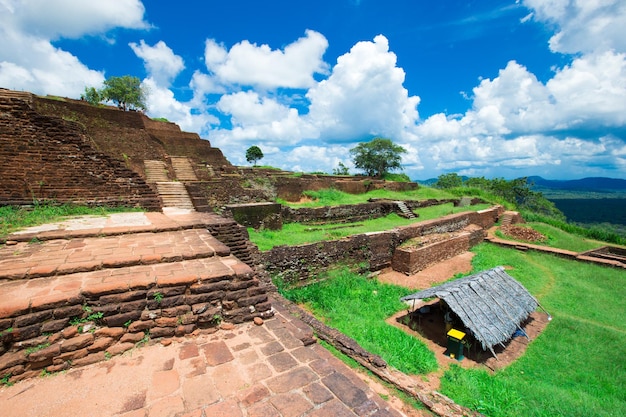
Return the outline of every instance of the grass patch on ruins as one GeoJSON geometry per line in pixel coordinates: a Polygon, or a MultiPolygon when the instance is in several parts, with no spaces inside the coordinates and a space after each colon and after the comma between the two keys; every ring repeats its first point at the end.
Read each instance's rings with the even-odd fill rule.
{"type": "Polygon", "coordinates": [[[0,238],[4,238],[11,233],[24,228],[61,220],[72,216],[89,215],[105,215],[113,213],[135,211],[142,211],[142,209],[118,207],[114,208],[108,207],[90,207],[68,204],[54,205],[38,204],[31,208],[8,206],[0,207],[0,238]]]}
{"type": "Polygon", "coordinates": [[[411,191],[402,191],[376,190],[361,194],[349,194],[333,188],[316,191],[304,191],[302,194],[310,200],[300,203],[280,201],[280,203],[294,208],[335,206],[366,203],[370,199],[407,200],[448,199],[453,199],[458,197],[446,191],[433,188],[420,186],[418,189],[411,191]]]}
{"type": "Polygon", "coordinates": [[[250,240],[258,246],[261,251],[269,250],[276,246],[286,245],[292,246],[331,240],[336,240],[344,237],[363,233],[384,231],[426,220],[435,219],[446,215],[470,211],[476,211],[488,208],[487,204],[476,205],[469,207],[454,207],[452,203],[445,204],[417,209],[420,218],[414,219],[406,219],[393,213],[385,217],[363,221],[356,223],[331,223],[319,225],[310,225],[298,223],[286,223],[281,230],[260,230],[248,229],[250,240]]]}
{"type": "Polygon", "coordinates": [[[626,415],[626,394],[623,389],[626,384],[626,325],[622,315],[626,308],[626,293],[623,270],[579,262],[532,251],[523,252],[484,243],[472,249],[476,253],[473,262],[475,272],[499,265],[508,266],[508,272],[523,284],[551,314],[553,319],[541,335],[531,343],[524,355],[509,367],[494,373],[481,369],[463,369],[455,366],[445,372],[440,391],[462,404],[490,416],[609,416],[626,415]]]}
{"type": "MultiPolygon", "coordinates": [[[[569,250],[575,252],[582,252],[598,248],[606,245],[608,243],[583,238],[548,224],[539,222],[530,222],[518,226],[529,227],[547,237],[547,240],[541,243],[542,246],[547,246],[560,249],[569,250]]],[[[514,240],[498,231],[497,236],[503,239],[514,240]]]]}
{"type": "Polygon", "coordinates": [[[331,271],[324,281],[299,288],[281,290],[284,296],[296,303],[305,304],[307,308],[328,325],[337,329],[355,340],[368,351],[382,357],[389,365],[409,374],[416,374],[430,372],[437,369],[437,363],[434,355],[423,342],[386,323],[385,319],[406,307],[399,298],[409,293],[408,289],[388,284],[383,284],[374,279],[369,279],[345,269],[331,271]]]}

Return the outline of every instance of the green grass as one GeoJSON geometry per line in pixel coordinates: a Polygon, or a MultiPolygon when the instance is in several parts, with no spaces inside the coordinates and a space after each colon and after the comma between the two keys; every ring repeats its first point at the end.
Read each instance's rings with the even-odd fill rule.
{"type": "MultiPolygon", "coordinates": [[[[440,390],[459,403],[490,416],[626,416],[626,323],[623,316],[626,309],[626,289],[623,270],[574,261],[534,251],[523,252],[486,243],[474,247],[473,273],[501,265],[507,266],[507,272],[521,282],[554,317],[541,335],[531,343],[523,356],[511,365],[493,374],[482,368],[468,369],[452,366],[442,377],[440,390]]],[[[305,304],[315,315],[354,339],[366,349],[383,357],[392,366],[406,373],[425,373],[435,368],[433,355],[421,342],[386,324],[384,320],[403,307],[396,302],[407,290],[343,271],[319,284],[287,291],[286,296],[296,302],[305,304]]],[[[574,242],[577,237],[566,237],[574,242]]]]}
{"type": "Polygon", "coordinates": [[[491,416],[626,416],[626,394],[623,389],[626,385],[626,325],[623,314],[626,309],[626,294],[623,271],[560,258],[532,251],[522,252],[482,243],[473,250],[476,254],[473,263],[476,271],[502,264],[512,267],[508,272],[522,283],[552,315],[553,319],[541,335],[531,343],[524,356],[505,369],[490,375],[484,370],[452,368],[442,378],[442,392],[462,404],[491,416]]]}
{"type": "Polygon", "coordinates": [[[305,191],[303,194],[313,200],[304,203],[282,202],[280,203],[294,208],[311,207],[322,207],[366,203],[369,199],[373,198],[395,200],[415,200],[438,199],[452,199],[458,197],[446,191],[428,187],[420,187],[417,190],[397,192],[399,191],[380,190],[376,190],[361,194],[350,194],[334,189],[325,189],[317,191],[305,191]]]}
{"type": "Polygon", "coordinates": [[[269,250],[276,246],[285,245],[291,246],[330,240],[334,240],[351,235],[388,230],[402,226],[406,226],[421,221],[438,218],[445,215],[456,213],[481,210],[490,206],[485,204],[468,207],[454,207],[451,203],[418,209],[419,219],[406,219],[393,213],[385,217],[363,221],[358,223],[344,223],[317,225],[308,225],[297,223],[284,223],[282,230],[261,230],[257,231],[252,228],[248,229],[250,240],[258,246],[261,251],[269,250]]]}
{"type": "MultiPolygon", "coordinates": [[[[602,242],[594,240],[585,239],[567,232],[554,226],[539,222],[530,222],[519,226],[525,227],[529,227],[533,229],[547,237],[547,240],[541,243],[541,245],[578,252],[582,252],[598,248],[606,245],[606,242],[602,242]]],[[[514,240],[498,231],[497,234],[500,238],[514,240]]]]}
{"type": "Polygon", "coordinates": [[[0,207],[0,238],[4,238],[9,234],[13,232],[24,228],[43,224],[60,220],[71,216],[88,215],[105,215],[110,213],[134,211],[140,211],[139,209],[127,208],[86,207],[67,204],[61,205],[37,205],[32,208],[23,208],[8,206],[0,207]]]}
{"type": "Polygon", "coordinates": [[[282,291],[285,297],[297,303],[303,303],[327,324],[356,340],[361,346],[370,352],[379,355],[391,366],[407,373],[423,373],[436,370],[437,364],[434,355],[424,343],[397,328],[385,323],[386,318],[405,308],[404,304],[400,302],[399,298],[410,293],[406,288],[380,283],[351,272],[345,268],[331,272],[327,280],[301,288],[282,291]]]}

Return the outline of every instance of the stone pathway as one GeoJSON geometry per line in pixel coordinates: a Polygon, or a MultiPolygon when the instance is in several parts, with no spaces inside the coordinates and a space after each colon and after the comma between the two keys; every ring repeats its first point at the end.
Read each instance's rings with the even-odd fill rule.
{"type": "Polygon", "coordinates": [[[163,416],[207,417],[212,416],[270,417],[295,416],[323,417],[330,416],[403,416],[402,412],[395,410],[377,394],[354,372],[317,343],[305,346],[302,340],[311,340],[311,330],[297,319],[279,310],[261,326],[252,323],[225,326],[215,333],[169,339],[132,350],[106,361],[56,374],[22,381],[12,386],[0,388],[0,401],[3,417],[84,416],[154,417],[163,416]]]}
{"type": "MultiPolygon", "coordinates": [[[[223,323],[219,328],[199,329],[188,335],[156,337],[143,346],[139,343],[120,355],[101,355],[100,362],[86,361],[84,366],[78,366],[79,358],[69,370],[20,380],[11,386],[0,386],[0,413],[3,417],[50,416],[116,416],[120,417],[191,416],[293,417],[302,416],[386,416],[419,415],[415,410],[404,412],[398,401],[387,402],[358,374],[346,366],[315,341],[310,327],[285,309],[280,299],[271,299],[276,314],[259,325],[249,322],[242,324],[223,323]]],[[[35,228],[10,236],[11,244],[0,247],[0,317],[12,311],[25,311],[69,293],[84,294],[87,288],[122,285],[133,289],[137,280],[169,284],[217,275],[241,274],[240,268],[250,268],[228,253],[228,248],[208,233],[202,225],[222,221],[214,215],[183,212],[165,213],[134,213],[106,217],[88,217],[35,228]],[[170,260],[172,251],[180,258],[170,260]],[[44,244],[27,243],[33,239],[44,244]]],[[[86,333],[63,343],[78,342],[92,334],[86,333]]],[[[11,360],[10,352],[0,356],[0,362],[11,360]]],[[[35,353],[43,357],[45,349],[35,353]]]]}

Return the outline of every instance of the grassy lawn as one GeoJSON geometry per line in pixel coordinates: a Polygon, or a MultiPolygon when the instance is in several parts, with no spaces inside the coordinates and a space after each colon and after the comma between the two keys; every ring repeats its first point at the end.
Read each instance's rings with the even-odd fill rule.
{"type": "MultiPolygon", "coordinates": [[[[541,335],[530,344],[524,356],[508,367],[495,373],[482,369],[465,370],[455,365],[446,371],[441,381],[441,391],[459,403],[490,416],[626,416],[626,323],[623,318],[626,307],[626,289],[623,270],[610,268],[569,260],[531,251],[524,252],[484,243],[472,249],[476,254],[473,261],[474,272],[502,265],[510,267],[507,272],[522,283],[552,315],[553,319],[541,335]]],[[[333,278],[301,289],[288,291],[286,295],[297,302],[306,304],[317,316],[357,341],[365,348],[380,355],[392,366],[409,373],[426,373],[436,368],[432,353],[419,341],[384,323],[384,319],[403,308],[397,301],[407,290],[343,272],[333,278]]]]}
{"type": "MultiPolygon", "coordinates": [[[[586,239],[573,235],[553,226],[544,223],[536,222],[530,222],[519,226],[528,227],[533,229],[547,237],[547,241],[541,243],[541,245],[578,252],[582,252],[608,245],[606,244],[608,243],[589,239],[586,239]]],[[[514,240],[498,231],[496,234],[501,238],[505,239],[514,240]]]]}
{"type": "Polygon", "coordinates": [[[512,249],[498,248],[492,245],[482,244],[475,248],[474,270],[481,270],[500,264],[512,266],[508,272],[522,283],[552,315],[553,319],[544,332],[529,347],[525,355],[509,367],[494,374],[481,370],[465,370],[457,367],[447,371],[442,380],[442,392],[460,403],[492,416],[626,416],[626,353],[626,324],[624,317],[626,302],[625,275],[623,271],[559,258],[531,251],[524,253],[512,249]]]}
{"type": "Polygon", "coordinates": [[[354,339],[369,352],[380,355],[392,366],[406,373],[426,373],[438,369],[434,355],[423,342],[390,325],[383,320],[406,307],[398,298],[411,293],[407,289],[392,285],[382,284],[375,280],[369,279],[344,269],[340,269],[331,273],[325,281],[305,287],[282,291],[283,295],[294,302],[303,304],[317,316],[322,318],[326,324],[337,329],[354,339]]]}
{"type": "Polygon", "coordinates": [[[119,212],[140,211],[142,210],[131,208],[123,208],[89,207],[65,204],[57,206],[47,205],[39,205],[30,209],[8,206],[0,207],[0,238],[4,238],[9,234],[15,231],[28,227],[39,225],[56,221],[72,216],[87,215],[104,215],[119,212]]]}
{"type": "Polygon", "coordinates": [[[350,194],[334,189],[325,189],[317,191],[306,191],[302,194],[310,198],[310,201],[299,203],[280,201],[280,203],[294,208],[313,207],[321,207],[365,203],[372,198],[376,198],[394,200],[416,200],[439,199],[450,199],[459,197],[446,191],[428,187],[420,187],[416,190],[412,191],[399,192],[384,190],[376,190],[361,194],[350,194]]]}
{"type": "Polygon", "coordinates": [[[488,208],[489,204],[482,204],[469,207],[454,207],[451,203],[418,209],[419,219],[406,219],[395,214],[391,214],[382,218],[368,220],[357,223],[345,223],[318,225],[306,225],[298,223],[292,223],[284,224],[282,230],[265,230],[255,231],[252,227],[248,229],[250,240],[258,246],[261,251],[268,250],[276,246],[285,245],[291,246],[330,240],[335,240],[344,237],[357,234],[389,230],[421,221],[439,218],[445,215],[469,211],[476,211],[488,208]]]}

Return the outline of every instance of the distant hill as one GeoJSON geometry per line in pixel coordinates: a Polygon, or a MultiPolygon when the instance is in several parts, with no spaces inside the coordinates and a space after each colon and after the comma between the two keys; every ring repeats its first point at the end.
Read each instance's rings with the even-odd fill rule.
{"type": "Polygon", "coordinates": [[[620,179],[601,177],[591,177],[573,180],[548,180],[538,176],[528,177],[528,182],[534,184],[533,189],[541,190],[542,189],[560,190],[581,191],[604,192],[619,191],[626,191],[626,180],[620,179]]]}

